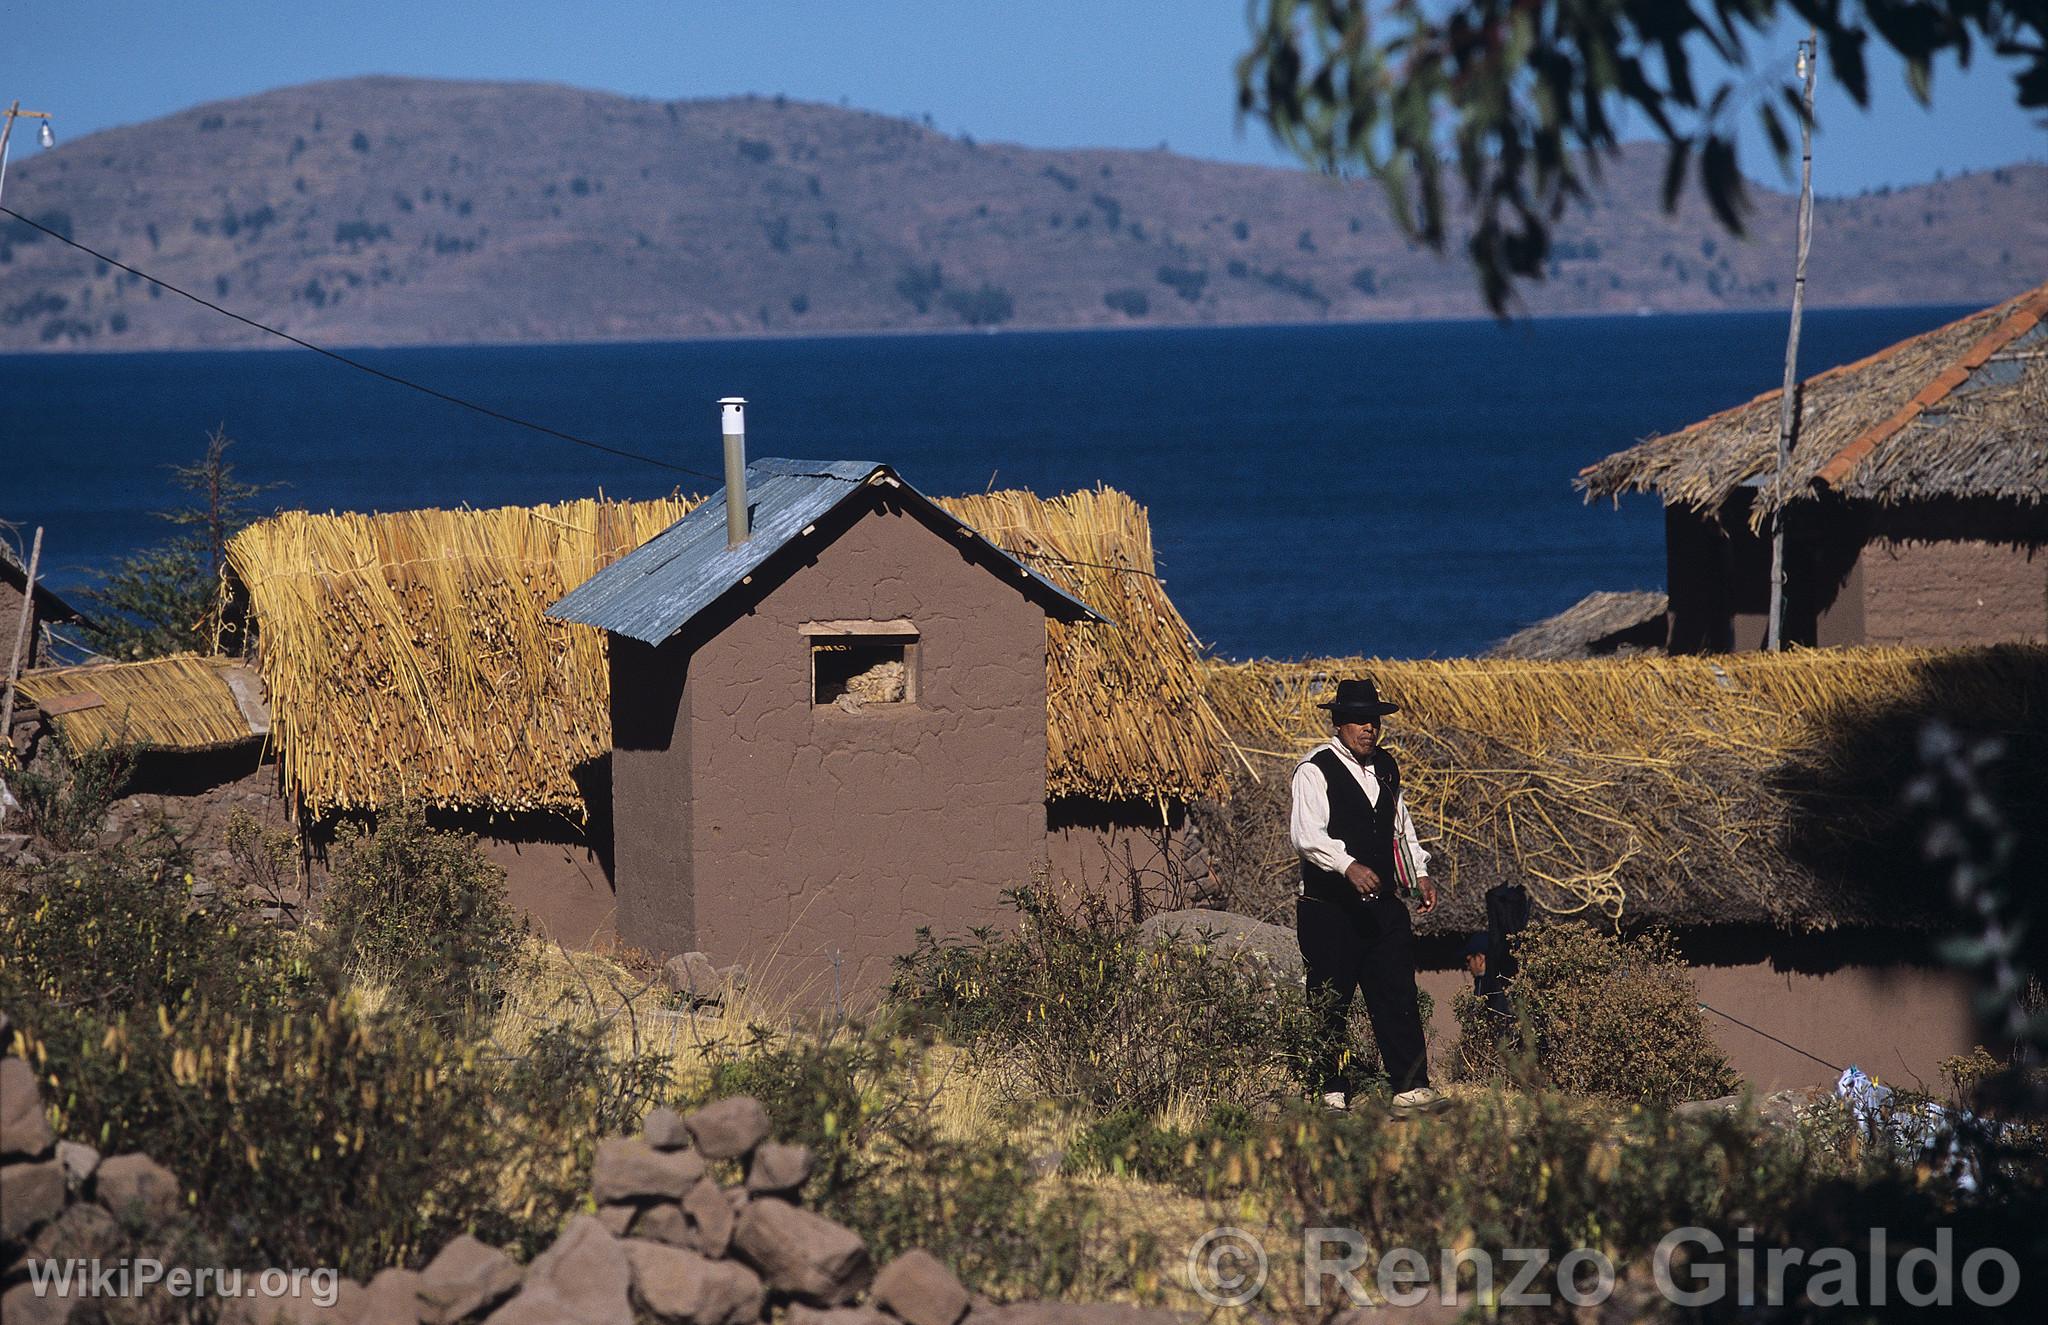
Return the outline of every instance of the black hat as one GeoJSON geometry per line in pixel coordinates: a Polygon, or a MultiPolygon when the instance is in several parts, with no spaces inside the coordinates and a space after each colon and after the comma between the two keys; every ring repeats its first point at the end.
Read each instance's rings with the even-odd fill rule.
{"type": "Polygon", "coordinates": [[[1340,723],[1370,720],[1398,711],[1398,705],[1381,702],[1374,682],[1371,678],[1339,680],[1335,697],[1330,701],[1321,703],[1317,706],[1329,710],[1333,720],[1340,723]]]}
{"type": "Polygon", "coordinates": [[[1487,955],[1490,944],[1488,932],[1480,931],[1471,935],[1461,951],[1462,957],[1482,956],[1487,955]]]}

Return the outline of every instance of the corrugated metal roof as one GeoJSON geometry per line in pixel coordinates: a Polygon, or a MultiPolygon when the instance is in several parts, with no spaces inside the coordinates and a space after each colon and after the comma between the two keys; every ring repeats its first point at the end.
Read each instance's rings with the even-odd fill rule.
{"type": "MultiPolygon", "coordinates": [[[[747,490],[752,535],[737,547],[727,547],[723,489],[669,528],[571,591],[547,609],[549,617],[595,626],[651,644],[663,642],[788,543],[870,483],[891,483],[937,527],[965,528],[884,465],[875,462],[763,459],[748,464],[747,490]]],[[[1016,568],[1053,614],[1068,619],[1104,619],[1094,610],[975,534],[990,551],[1016,568]]]]}

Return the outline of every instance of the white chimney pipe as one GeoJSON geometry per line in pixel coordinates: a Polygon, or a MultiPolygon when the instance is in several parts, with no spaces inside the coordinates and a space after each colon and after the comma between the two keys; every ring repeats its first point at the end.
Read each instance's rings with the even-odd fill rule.
{"type": "Polygon", "coordinates": [[[747,505],[744,412],[746,401],[738,396],[720,399],[722,424],[728,546],[735,547],[747,540],[750,534],[747,505]]]}

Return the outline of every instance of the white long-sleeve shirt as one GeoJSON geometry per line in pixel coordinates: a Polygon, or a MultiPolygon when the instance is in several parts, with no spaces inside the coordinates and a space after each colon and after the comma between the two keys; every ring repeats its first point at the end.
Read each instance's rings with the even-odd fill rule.
{"type": "MultiPolygon", "coordinates": [[[[1342,875],[1355,860],[1328,831],[1330,813],[1328,787],[1322,769],[1310,759],[1302,761],[1293,776],[1290,838],[1299,855],[1311,864],[1342,875]]],[[[1397,792],[1394,828],[1407,849],[1419,877],[1428,875],[1429,854],[1421,847],[1403,792],[1397,792]]],[[[1327,743],[1361,787],[1370,802],[1377,808],[1382,791],[1373,767],[1360,762],[1338,739],[1327,743]]]]}

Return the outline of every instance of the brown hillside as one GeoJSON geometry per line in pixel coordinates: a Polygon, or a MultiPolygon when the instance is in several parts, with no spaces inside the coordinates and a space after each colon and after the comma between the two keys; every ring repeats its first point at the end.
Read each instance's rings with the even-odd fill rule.
{"type": "MultiPolygon", "coordinates": [[[[778,99],[653,102],[553,86],[365,78],[287,88],[92,135],[14,163],[7,201],[94,246],[246,314],[334,345],[569,340],[1006,325],[1047,327],[1368,319],[1479,314],[1468,270],[1409,247],[1390,224],[1377,186],[1152,152],[1041,150],[949,138],[898,118],[778,99]]],[[[2028,165],[1819,206],[1810,291],[1817,305],[1992,301],[2048,276],[2048,167],[2028,165]]],[[[1662,154],[1652,148],[1613,164],[1597,200],[1563,230],[1553,278],[1529,300],[1537,313],[1771,307],[1785,303],[1792,206],[1785,195],[1758,187],[1751,239],[1729,239],[1696,202],[1669,218],[1656,205],[1662,154]]],[[[251,344],[258,334],[7,222],[0,222],[0,349],[176,347],[251,344]]]]}

